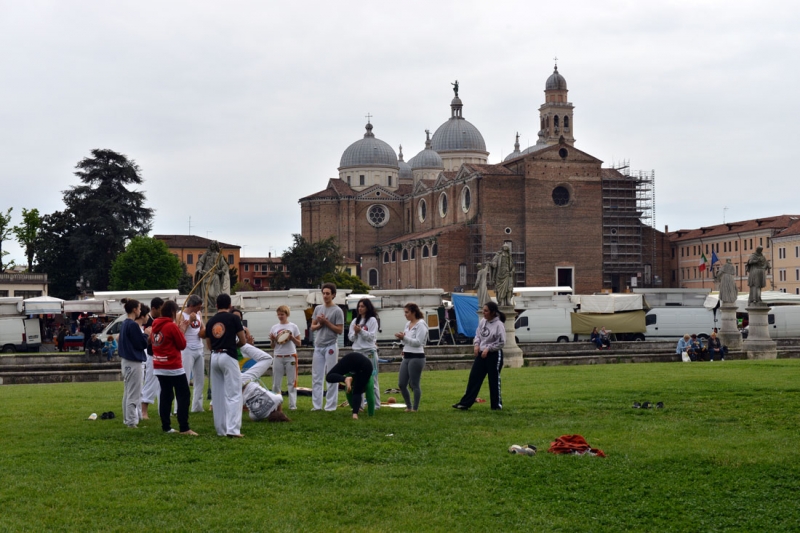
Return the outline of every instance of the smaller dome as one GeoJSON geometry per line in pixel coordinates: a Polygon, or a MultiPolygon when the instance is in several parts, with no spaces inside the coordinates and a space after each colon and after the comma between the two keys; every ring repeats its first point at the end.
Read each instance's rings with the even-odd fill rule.
{"type": "Polygon", "coordinates": [[[410,164],[404,161],[402,149],[402,145],[400,145],[399,150],[398,161],[399,171],[398,175],[399,179],[413,179],[412,168],[410,164]]]}
{"type": "Polygon", "coordinates": [[[444,169],[444,165],[441,156],[431,148],[430,130],[425,130],[426,136],[425,149],[420,152],[409,162],[412,169],[421,169],[425,168],[444,169]]]}
{"type": "Polygon", "coordinates": [[[381,140],[376,138],[372,132],[373,127],[370,122],[366,124],[366,132],[363,138],[351,144],[344,152],[341,158],[339,168],[354,167],[381,167],[398,168],[398,163],[396,155],[394,151],[388,144],[381,140]]]}
{"type": "Polygon", "coordinates": [[[520,151],[519,137],[519,133],[517,131],[516,136],[516,140],[514,146],[514,151],[511,153],[505,158],[504,157],[504,162],[507,161],[514,159],[522,155],[520,151]]]}
{"type": "Polygon", "coordinates": [[[553,74],[546,80],[546,86],[545,90],[567,90],[567,83],[565,79],[558,71],[556,64],[553,74]]]}

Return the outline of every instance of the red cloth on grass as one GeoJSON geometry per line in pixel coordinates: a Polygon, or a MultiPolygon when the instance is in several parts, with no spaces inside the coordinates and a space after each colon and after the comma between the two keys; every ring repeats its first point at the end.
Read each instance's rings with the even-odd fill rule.
{"type": "Polygon", "coordinates": [[[574,454],[572,453],[583,454],[589,452],[601,457],[606,457],[605,453],[601,450],[596,448],[592,448],[581,435],[563,435],[551,443],[548,452],[558,454],[574,454]]]}

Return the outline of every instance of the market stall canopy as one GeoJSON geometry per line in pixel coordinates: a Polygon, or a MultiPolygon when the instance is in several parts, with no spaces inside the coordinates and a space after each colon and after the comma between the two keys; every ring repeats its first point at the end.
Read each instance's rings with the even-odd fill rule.
{"type": "Polygon", "coordinates": [[[580,307],[580,313],[613,313],[638,310],[643,310],[643,298],[641,294],[605,294],[601,295],[580,295],[579,299],[580,307]]]}
{"type": "Polygon", "coordinates": [[[45,296],[41,296],[23,300],[23,306],[25,314],[62,314],[64,301],[55,297],[45,296]]]}
{"type": "MultiPolygon", "coordinates": [[[[761,295],[762,301],[766,304],[771,306],[782,305],[800,305],[800,295],[794,294],[784,293],[780,291],[762,291],[761,295]]],[[[707,296],[704,303],[704,307],[708,309],[715,309],[719,303],[719,295],[717,291],[707,296]]],[[[739,294],[736,302],[738,307],[737,312],[747,312],[748,301],[748,293],[744,292],[739,294]]]]}
{"type": "Polygon", "coordinates": [[[106,301],[94,299],[89,299],[85,300],[74,300],[64,301],[63,305],[64,313],[79,313],[102,314],[108,313],[106,301]]]}
{"type": "Polygon", "coordinates": [[[610,314],[570,313],[573,334],[591,334],[593,327],[601,328],[604,327],[611,333],[646,333],[645,314],[644,310],[610,314]]]}

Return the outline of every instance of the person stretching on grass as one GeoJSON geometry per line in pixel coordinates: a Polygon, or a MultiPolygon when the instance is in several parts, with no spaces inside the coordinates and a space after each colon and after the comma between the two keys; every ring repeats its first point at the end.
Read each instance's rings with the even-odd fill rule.
{"type": "Polygon", "coordinates": [[[159,412],[163,431],[167,433],[176,433],[171,427],[170,414],[173,398],[177,399],[177,415],[181,435],[198,435],[189,428],[189,413],[190,393],[183,366],[181,352],[186,346],[186,340],[184,332],[189,326],[188,321],[181,320],[180,324],[176,325],[175,318],[178,312],[178,304],[169,299],[161,308],[161,316],[154,321],[150,337],[152,344],[154,373],[160,385],[159,412]]]}
{"type": "Polygon", "coordinates": [[[480,321],[474,339],[474,349],[475,357],[468,381],[466,392],[460,401],[452,406],[454,409],[468,410],[475,402],[484,380],[488,376],[491,404],[491,410],[502,410],[500,373],[503,366],[503,349],[506,339],[504,323],[506,319],[505,315],[499,309],[497,303],[489,301],[483,308],[483,317],[480,321]]]}
{"type": "Polygon", "coordinates": [[[366,394],[368,416],[373,416],[375,408],[373,369],[372,361],[363,354],[356,352],[351,352],[341,358],[335,366],[326,374],[326,380],[329,384],[329,391],[332,385],[344,382],[346,386],[346,397],[352,409],[352,419],[358,419],[358,413],[361,408],[364,394],[366,394]]]}
{"type": "Polygon", "coordinates": [[[270,422],[289,422],[290,420],[283,411],[283,399],[281,395],[267,390],[259,383],[259,379],[270,367],[273,363],[273,358],[267,353],[257,348],[252,344],[254,340],[252,336],[247,333],[247,343],[241,347],[242,355],[256,362],[244,370],[241,375],[241,381],[243,401],[249,412],[250,419],[254,421],[266,420],[270,422]]]}

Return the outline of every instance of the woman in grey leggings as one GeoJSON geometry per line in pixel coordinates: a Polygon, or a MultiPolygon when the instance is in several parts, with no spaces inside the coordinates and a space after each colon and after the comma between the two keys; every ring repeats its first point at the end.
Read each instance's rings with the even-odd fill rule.
{"type": "Polygon", "coordinates": [[[423,318],[423,314],[418,306],[414,303],[407,303],[404,307],[405,316],[408,321],[403,332],[394,334],[403,346],[403,357],[399,374],[399,386],[407,407],[406,412],[414,412],[418,410],[421,394],[420,382],[421,374],[425,366],[425,357],[424,348],[427,338],[428,330],[423,318]],[[408,389],[409,384],[414,394],[413,405],[408,389]]]}

